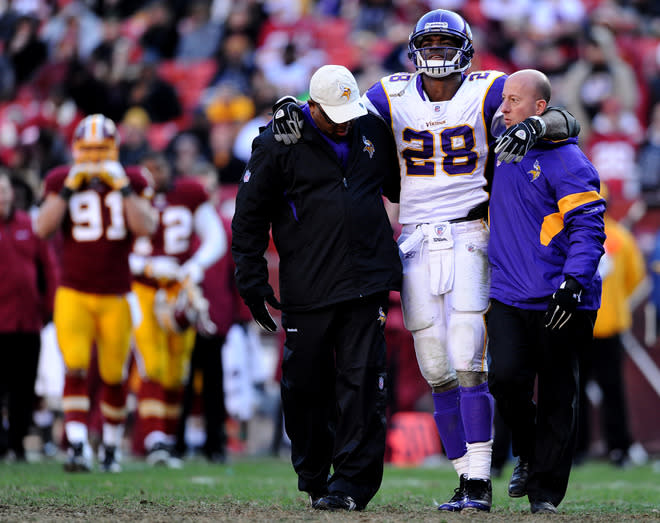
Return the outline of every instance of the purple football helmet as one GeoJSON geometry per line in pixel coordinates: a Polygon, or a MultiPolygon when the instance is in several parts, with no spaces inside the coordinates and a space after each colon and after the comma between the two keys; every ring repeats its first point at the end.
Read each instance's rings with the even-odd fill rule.
{"type": "Polygon", "coordinates": [[[469,68],[474,51],[471,30],[467,22],[459,15],[451,11],[440,9],[428,12],[420,18],[409,38],[409,57],[414,63],[417,70],[435,78],[443,77],[453,73],[465,71],[469,68]],[[429,35],[439,35],[452,38],[456,41],[456,46],[421,47],[423,38],[429,35]]]}

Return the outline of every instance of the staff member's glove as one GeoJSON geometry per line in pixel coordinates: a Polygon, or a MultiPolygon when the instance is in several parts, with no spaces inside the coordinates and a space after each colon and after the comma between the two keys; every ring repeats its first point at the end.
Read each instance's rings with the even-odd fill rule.
{"type": "Polygon", "coordinates": [[[567,277],[564,281],[553,295],[548,307],[545,317],[545,327],[554,331],[558,331],[563,328],[570,319],[572,315],[581,301],[582,289],[581,285],[573,277],[567,277]]]}
{"type": "Polygon", "coordinates": [[[274,136],[277,141],[289,145],[297,143],[301,137],[301,132],[304,121],[303,113],[297,102],[296,98],[289,96],[284,96],[275,103],[272,108],[273,114],[272,127],[274,136]]]}
{"type": "Polygon", "coordinates": [[[271,294],[264,297],[254,298],[256,299],[245,301],[256,323],[263,329],[268,332],[275,332],[277,329],[277,325],[271,315],[266,306],[267,301],[274,309],[280,309],[281,305],[272,293],[271,294]]]}
{"type": "Polygon", "coordinates": [[[497,138],[494,151],[498,156],[498,160],[508,163],[512,161],[516,163],[520,162],[527,152],[546,132],[546,123],[538,116],[533,116],[527,118],[521,122],[508,128],[501,136],[497,138]]]}

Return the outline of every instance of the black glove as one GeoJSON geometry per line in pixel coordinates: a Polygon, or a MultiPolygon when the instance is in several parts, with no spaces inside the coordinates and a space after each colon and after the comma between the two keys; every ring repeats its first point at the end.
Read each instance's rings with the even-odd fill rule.
{"type": "Polygon", "coordinates": [[[501,136],[497,138],[494,151],[500,161],[508,163],[512,161],[516,163],[520,162],[527,152],[536,142],[540,138],[545,134],[546,128],[545,122],[538,116],[533,116],[527,118],[521,122],[508,128],[501,136]]]}
{"type": "Polygon", "coordinates": [[[581,285],[573,277],[567,277],[564,281],[553,295],[548,307],[545,317],[545,327],[551,330],[559,331],[570,319],[577,306],[581,301],[582,289],[581,285]]]}
{"type": "Polygon", "coordinates": [[[286,96],[279,99],[273,106],[273,113],[272,128],[276,141],[282,142],[286,145],[294,144],[298,142],[301,137],[301,132],[304,121],[303,113],[295,98],[291,96],[286,96]]]}
{"type": "Polygon", "coordinates": [[[279,309],[282,307],[273,294],[267,296],[246,302],[247,305],[256,323],[263,329],[268,332],[275,332],[277,329],[277,325],[271,315],[266,306],[266,301],[274,308],[279,309]]]}

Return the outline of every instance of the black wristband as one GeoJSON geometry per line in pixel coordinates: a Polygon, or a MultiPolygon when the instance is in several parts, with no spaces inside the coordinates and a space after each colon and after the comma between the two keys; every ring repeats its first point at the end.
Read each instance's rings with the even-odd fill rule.
{"type": "Polygon", "coordinates": [[[63,186],[59,193],[59,196],[64,200],[68,202],[73,194],[74,192],[70,187],[64,186],[63,186]]]}
{"type": "Polygon", "coordinates": [[[119,191],[123,197],[127,197],[131,195],[133,192],[133,190],[130,184],[125,185],[119,189],[119,191]]]}

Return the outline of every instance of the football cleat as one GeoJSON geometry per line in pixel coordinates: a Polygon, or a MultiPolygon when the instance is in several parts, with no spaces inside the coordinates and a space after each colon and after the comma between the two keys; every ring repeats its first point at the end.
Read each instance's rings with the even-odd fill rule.
{"type": "Polygon", "coordinates": [[[463,511],[477,511],[490,512],[492,504],[492,485],[490,479],[468,479],[466,483],[466,495],[463,507],[463,511]]]}
{"type": "Polygon", "coordinates": [[[171,453],[168,446],[163,443],[157,443],[149,449],[146,457],[146,461],[149,465],[154,466],[168,466],[168,463],[171,457],[171,453]]]}
{"type": "Polygon", "coordinates": [[[70,445],[67,454],[67,459],[64,465],[64,470],[68,472],[88,472],[92,470],[91,450],[81,442],[70,445]]]}
{"type": "Polygon", "coordinates": [[[121,466],[118,460],[118,452],[115,446],[103,446],[101,452],[100,459],[102,471],[106,472],[115,473],[121,472],[121,466]]]}
{"type": "Polygon", "coordinates": [[[468,478],[467,474],[460,475],[460,480],[459,487],[454,489],[454,494],[451,499],[442,505],[438,506],[438,510],[457,512],[462,510],[464,504],[467,491],[466,490],[466,486],[468,478]]]}

